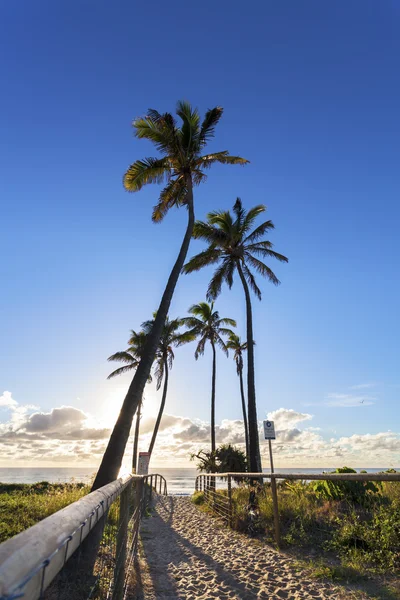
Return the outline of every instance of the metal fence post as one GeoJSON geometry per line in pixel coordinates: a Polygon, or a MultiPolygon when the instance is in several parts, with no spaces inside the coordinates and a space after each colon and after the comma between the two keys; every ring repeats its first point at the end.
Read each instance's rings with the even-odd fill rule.
{"type": "Polygon", "coordinates": [[[232,486],[231,475],[228,475],[228,523],[229,527],[232,527],[233,523],[232,522],[232,516],[233,512],[232,508],[232,486]]]}
{"type": "Polygon", "coordinates": [[[273,504],[274,521],[275,533],[275,540],[278,546],[280,545],[280,533],[279,514],[277,488],[275,477],[274,475],[271,475],[271,488],[273,504]]]}
{"type": "Polygon", "coordinates": [[[153,475],[151,475],[150,478],[150,487],[149,498],[150,502],[152,500],[153,484],[153,475]]]}
{"type": "Polygon", "coordinates": [[[138,543],[139,531],[140,522],[142,517],[144,501],[144,479],[136,481],[135,488],[134,509],[134,513],[136,510],[136,518],[134,523],[133,538],[133,554],[135,555],[138,543]]]}
{"type": "Polygon", "coordinates": [[[117,537],[116,548],[116,560],[114,572],[114,587],[112,596],[112,600],[122,600],[124,595],[125,571],[125,567],[127,551],[127,543],[128,531],[129,513],[130,495],[132,487],[132,483],[130,482],[123,491],[120,496],[120,506],[117,537]]]}

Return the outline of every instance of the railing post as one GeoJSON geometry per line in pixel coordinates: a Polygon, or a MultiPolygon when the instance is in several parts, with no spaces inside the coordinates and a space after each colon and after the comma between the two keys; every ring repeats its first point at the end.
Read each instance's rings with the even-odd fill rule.
{"type": "Polygon", "coordinates": [[[152,500],[153,484],[153,475],[150,475],[150,489],[149,498],[150,502],[152,500]]]}
{"type": "Polygon", "coordinates": [[[117,537],[116,548],[116,561],[114,571],[114,586],[112,600],[122,600],[124,595],[125,569],[127,550],[127,544],[128,530],[130,495],[132,487],[132,483],[130,482],[123,491],[120,496],[120,506],[117,537]]]}
{"type": "Polygon", "coordinates": [[[275,540],[279,548],[280,542],[280,533],[279,514],[277,488],[275,477],[272,473],[271,475],[271,488],[273,504],[274,521],[275,535],[275,540]]]}
{"type": "Polygon", "coordinates": [[[140,522],[142,517],[144,500],[144,478],[136,481],[135,486],[134,513],[136,510],[136,519],[134,523],[133,536],[133,546],[132,551],[135,556],[138,542],[139,530],[140,522]]]}
{"type": "Polygon", "coordinates": [[[159,493],[161,496],[162,488],[162,478],[160,475],[160,480],[159,493]]]}
{"type": "Polygon", "coordinates": [[[228,475],[228,523],[229,527],[232,527],[233,523],[232,522],[232,513],[233,515],[232,506],[232,488],[231,475],[228,475]]]}

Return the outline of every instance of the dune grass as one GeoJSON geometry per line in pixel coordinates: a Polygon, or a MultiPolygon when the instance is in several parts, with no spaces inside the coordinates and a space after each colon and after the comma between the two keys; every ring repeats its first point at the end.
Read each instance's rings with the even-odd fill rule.
{"type": "Polygon", "coordinates": [[[0,512],[1,516],[0,527],[0,543],[28,528],[36,523],[84,496],[89,492],[91,486],[81,483],[57,483],[42,482],[33,484],[6,484],[0,483],[0,512]]]}
{"type": "MultiPolygon", "coordinates": [[[[375,489],[369,486],[351,488],[343,486],[336,489],[300,482],[284,482],[278,486],[278,496],[282,549],[296,558],[303,566],[308,566],[315,577],[356,583],[369,581],[373,588],[376,582],[379,590],[378,598],[400,598],[400,482],[386,482],[376,485],[375,489]]],[[[249,488],[243,485],[232,489],[233,513],[233,528],[246,534],[251,530],[257,532],[257,536],[273,544],[274,536],[273,508],[270,485],[265,483],[257,492],[258,508],[250,526],[248,505],[249,501],[249,488]]],[[[209,513],[210,508],[205,506],[203,492],[198,492],[191,498],[194,503],[209,513]]],[[[222,489],[217,493],[227,494],[222,489]]]]}

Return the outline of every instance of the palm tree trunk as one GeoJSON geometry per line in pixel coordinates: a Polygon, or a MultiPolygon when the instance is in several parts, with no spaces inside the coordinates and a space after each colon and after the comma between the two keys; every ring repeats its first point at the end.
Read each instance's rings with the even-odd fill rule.
{"type": "Polygon", "coordinates": [[[242,405],[243,419],[244,423],[245,439],[246,451],[247,465],[248,470],[250,465],[249,459],[250,461],[249,446],[248,425],[245,400],[243,380],[243,367],[241,367],[239,371],[240,387],[242,405]]]}
{"type": "Polygon", "coordinates": [[[140,426],[141,413],[141,409],[143,400],[139,402],[137,410],[136,419],[135,431],[134,440],[133,450],[132,465],[132,472],[136,474],[137,464],[138,446],[140,426]]]}
{"type": "Polygon", "coordinates": [[[165,405],[167,393],[168,385],[168,373],[169,375],[167,359],[164,361],[165,375],[163,391],[162,399],[161,403],[156,422],[154,428],[153,433],[148,451],[150,456],[149,459],[150,460],[158,432],[165,405]]]}
{"type": "Polygon", "coordinates": [[[213,353],[212,376],[211,401],[211,451],[214,455],[216,449],[215,428],[215,394],[216,372],[216,353],[215,346],[213,342],[211,342],[213,353]]]}
{"type": "Polygon", "coordinates": [[[158,309],[151,332],[146,341],[140,363],[136,371],[123,403],[94,482],[92,487],[93,491],[117,479],[122,462],[133,419],[148,379],[158,345],[178,279],[185,262],[193,231],[194,221],[194,209],[192,179],[189,173],[186,180],[187,188],[186,202],[188,209],[188,222],[184,238],[177,259],[171,272],[158,309]]]}
{"type": "Polygon", "coordinates": [[[252,321],[252,309],[249,289],[239,261],[237,263],[238,271],[244,290],[246,301],[247,344],[248,346],[248,371],[247,375],[248,395],[248,426],[249,448],[249,454],[250,462],[248,467],[251,472],[261,472],[261,461],[259,443],[259,438],[257,412],[256,402],[255,381],[254,356],[253,326],[252,321]]]}

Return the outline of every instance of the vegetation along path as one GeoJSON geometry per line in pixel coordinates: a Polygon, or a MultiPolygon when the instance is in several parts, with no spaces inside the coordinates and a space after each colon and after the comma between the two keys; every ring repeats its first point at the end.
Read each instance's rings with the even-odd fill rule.
{"type": "Polygon", "coordinates": [[[141,590],[136,597],[144,600],[167,599],[203,600],[212,598],[225,599],[322,599],[329,598],[342,599],[351,597],[332,585],[313,581],[297,571],[289,558],[266,545],[259,543],[220,525],[215,519],[198,510],[189,498],[168,496],[156,498],[150,517],[144,519],[141,529],[142,557],[135,577],[140,581],[141,590]]]}

